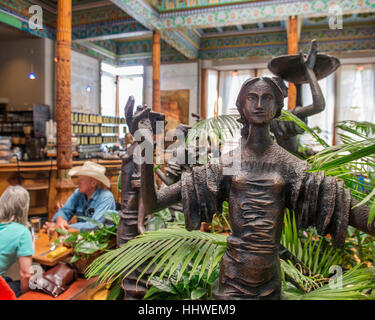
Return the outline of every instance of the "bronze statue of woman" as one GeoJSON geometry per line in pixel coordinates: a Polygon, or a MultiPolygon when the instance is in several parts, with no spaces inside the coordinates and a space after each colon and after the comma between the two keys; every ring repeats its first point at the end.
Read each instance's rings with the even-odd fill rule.
{"type": "MultiPolygon", "coordinates": [[[[274,142],[270,134],[270,122],[280,115],[284,98],[282,90],[273,78],[251,78],[244,83],[239,93],[236,104],[241,117],[241,122],[248,128],[247,132],[243,130],[241,145],[234,153],[237,157],[241,155],[240,167],[230,175],[225,169],[232,166],[230,158],[223,157],[218,161],[211,161],[206,165],[193,168],[192,173],[183,173],[181,180],[174,184],[157,191],[154,184],[153,164],[142,163],[141,168],[141,193],[146,214],[157,211],[179,201],[183,203],[186,226],[188,230],[199,229],[201,222],[211,222],[213,214],[221,211],[222,201],[226,200],[229,204],[229,217],[232,233],[227,239],[227,250],[221,262],[218,288],[214,297],[218,299],[281,299],[281,280],[279,250],[285,208],[295,212],[300,227],[315,226],[320,235],[330,234],[336,247],[343,247],[348,224],[375,236],[375,223],[368,225],[369,208],[365,206],[352,208],[357,202],[353,199],[341,180],[326,175],[322,172],[313,173],[308,171],[308,164],[294,156],[274,142]]],[[[302,62],[308,73],[313,66],[301,56],[302,62]]],[[[144,114],[145,118],[150,110],[145,110],[144,114]]]]}

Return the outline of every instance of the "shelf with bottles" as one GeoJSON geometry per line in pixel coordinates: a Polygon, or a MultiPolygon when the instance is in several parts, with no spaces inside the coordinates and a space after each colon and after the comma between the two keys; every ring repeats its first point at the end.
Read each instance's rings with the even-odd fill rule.
{"type": "Polygon", "coordinates": [[[102,144],[110,144],[119,143],[119,138],[116,136],[103,136],[102,139],[102,144]]]}
{"type": "Polygon", "coordinates": [[[87,124],[72,124],[72,134],[77,135],[99,134],[101,134],[101,127],[97,125],[87,124]]]}
{"type": "Polygon", "coordinates": [[[112,116],[105,116],[98,114],[91,114],[76,112],[72,112],[71,115],[71,119],[73,124],[93,124],[108,125],[117,126],[121,124],[125,124],[125,118],[116,117],[112,116]]]}
{"type": "Polygon", "coordinates": [[[99,136],[81,136],[76,138],[78,138],[78,144],[81,145],[99,145],[103,143],[103,137],[99,136]]]}
{"type": "Polygon", "coordinates": [[[72,127],[72,134],[77,136],[82,135],[93,135],[110,134],[114,134],[118,135],[120,131],[118,126],[116,127],[92,126],[94,125],[81,125],[73,124],[72,127]]]}
{"type": "Polygon", "coordinates": [[[118,135],[120,131],[119,128],[119,126],[107,126],[109,127],[105,126],[102,126],[101,129],[101,133],[104,134],[114,134],[118,135]]]}

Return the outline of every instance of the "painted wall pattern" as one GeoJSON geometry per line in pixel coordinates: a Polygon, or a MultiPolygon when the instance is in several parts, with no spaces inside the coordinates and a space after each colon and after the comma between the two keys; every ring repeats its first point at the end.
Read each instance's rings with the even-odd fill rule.
{"type": "MultiPolygon", "coordinates": [[[[239,24],[246,24],[250,20],[255,23],[260,22],[285,20],[292,15],[303,17],[325,15],[329,12],[329,7],[338,3],[337,0],[286,1],[285,1],[273,1],[246,3],[241,5],[231,6],[221,6],[212,8],[161,14],[158,29],[179,28],[203,28],[239,24]]],[[[361,13],[375,11],[375,0],[341,0],[339,2],[344,14],[349,13],[361,13]]]]}
{"type": "Polygon", "coordinates": [[[119,21],[109,21],[86,25],[74,26],[72,29],[72,39],[83,39],[95,37],[104,36],[115,35],[130,32],[140,31],[144,31],[148,30],[143,25],[136,21],[132,20],[121,20],[119,21]]]}
{"type": "Polygon", "coordinates": [[[161,29],[157,27],[159,17],[158,12],[154,9],[147,3],[141,0],[110,0],[116,5],[142,24],[147,28],[151,30],[155,29],[161,29]]]}
{"type": "Polygon", "coordinates": [[[197,45],[191,41],[189,37],[184,31],[180,30],[175,30],[169,31],[161,30],[160,34],[162,38],[174,47],[180,52],[190,59],[194,59],[198,57],[199,49],[199,44],[197,45]]]}
{"type": "Polygon", "coordinates": [[[92,42],[97,46],[107,50],[108,51],[114,54],[117,54],[117,42],[113,40],[97,40],[92,42]]]}
{"type": "MultiPolygon", "coordinates": [[[[247,36],[205,39],[201,41],[201,48],[199,54],[199,59],[215,59],[238,58],[258,56],[267,57],[287,54],[287,38],[285,32],[280,32],[264,35],[255,35],[247,36]]],[[[318,30],[315,29],[302,31],[299,43],[299,49],[307,52],[311,40],[316,38],[319,43],[319,51],[329,54],[347,53],[354,52],[369,52],[375,50],[375,26],[369,26],[365,27],[355,27],[333,30],[326,29],[318,30]]]]}
{"type": "MultiPolygon", "coordinates": [[[[118,51],[118,58],[116,62],[118,66],[127,66],[139,64],[145,65],[152,64],[152,39],[148,39],[144,40],[139,40],[135,42],[124,42],[119,44],[118,51]]],[[[167,63],[188,61],[189,59],[179,52],[166,42],[163,40],[161,40],[161,63],[167,63]]]]}
{"type": "Polygon", "coordinates": [[[105,55],[100,54],[90,48],[88,48],[77,43],[72,43],[72,49],[73,49],[79,52],[84,53],[91,56],[108,63],[111,64],[116,65],[116,60],[114,59],[112,59],[105,55]]]}
{"type": "Polygon", "coordinates": [[[119,20],[123,21],[130,20],[134,19],[121,9],[114,5],[110,5],[103,7],[90,9],[77,11],[73,11],[72,20],[72,25],[74,26],[90,24],[102,22],[113,22],[119,20]]]}

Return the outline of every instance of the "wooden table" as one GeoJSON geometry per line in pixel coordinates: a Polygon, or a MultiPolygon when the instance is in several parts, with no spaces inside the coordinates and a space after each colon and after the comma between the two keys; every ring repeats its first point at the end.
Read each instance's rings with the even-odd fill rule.
{"type": "MultiPolygon", "coordinates": [[[[97,292],[104,289],[104,284],[97,284],[98,277],[88,279],[79,278],[71,284],[67,290],[55,298],[45,293],[38,291],[29,291],[20,296],[17,300],[93,300],[97,292]]],[[[46,231],[42,230],[38,239],[35,239],[34,246],[35,244],[33,259],[34,261],[47,266],[55,266],[59,261],[70,258],[69,257],[74,249],[68,247],[68,250],[56,258],[49,258],[45,255],[41,257],[40,255],[50,249],[50,242],[46,231]]],[[[56,238],[56,232],[50,241],[53,242],[56,238]]],[[[77,232],[77,229],[70,229],[69,232],[77,232]]]]}
{"type": "Polygon", "coordinates": [[[55,258],[49,258],[47,254],[43,256],[40,256],[51,248],[51,244],[56,238],[56,232],[55,234],[52,238],[51,242],[49,241],[47,232],[43,230],[39,233],[39,238],[34,240],[34,255],[32,256],[33,260],[34,261],[47,266],[53,266],[55,265],[64,258],[65,258],[72,253],[73,249],[72,248],[68,248],[68,250],[63,253],[55,258]]]}

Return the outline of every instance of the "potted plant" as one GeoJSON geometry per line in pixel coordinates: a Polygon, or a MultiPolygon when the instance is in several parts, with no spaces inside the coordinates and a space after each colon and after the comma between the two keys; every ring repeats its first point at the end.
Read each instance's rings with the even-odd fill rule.
{"type": "MultiPolygon", "coordinates": [[[[97,227],[96,229],[77,233],[72,233],[65,238],[64,244],[73,248],[73,256],[70,261],[70,262],[79,274],[83,275],[88,265],[95,259],[101,255],[107,250],[115,247],[117,233],[116,233],[119,221],[119,217],[117,211],[108,211],[104,213],[105,218],[105,222],[104,224],[92,219],[85,217],[79,217],[85,220],[94,223],[97,227]]],[[[61,232],[67,234],[67,231],[59,230],[61,232]]]]}

